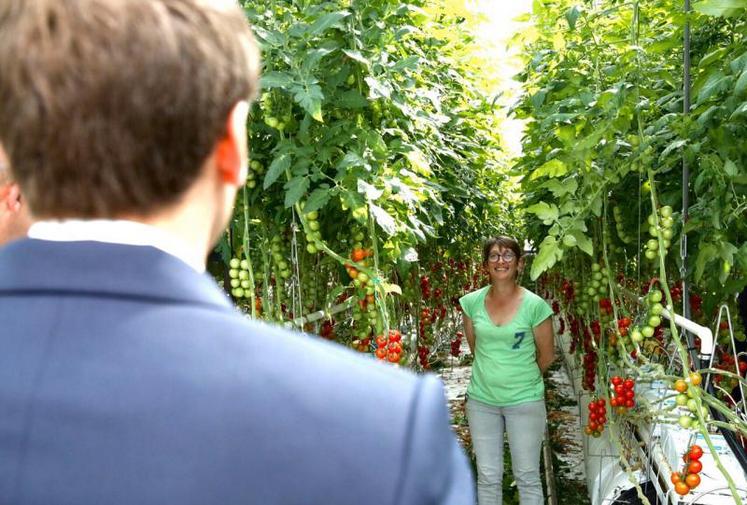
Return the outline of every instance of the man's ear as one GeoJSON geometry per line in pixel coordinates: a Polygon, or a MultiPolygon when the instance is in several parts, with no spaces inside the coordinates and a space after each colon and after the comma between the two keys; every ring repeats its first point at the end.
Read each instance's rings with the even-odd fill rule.
{"type": "Polygon", "coordinates": [[[249,108],[248,102],[242,100],[234,106],[227,119],[226,134],[218,142],[215,149],[215,161],[218,172],[223,182],[237,187],[244,184],[247,172],[248,154],[246,124],[249,108]]]}
{"type": "Polygon", "coordinates": [[[8,184],[0,184],[0,206],[9,212],[17,212],[21,209],[21,204],[20,197],[21,199],[20,189],[18,185],[14,183],[8,184]]]}

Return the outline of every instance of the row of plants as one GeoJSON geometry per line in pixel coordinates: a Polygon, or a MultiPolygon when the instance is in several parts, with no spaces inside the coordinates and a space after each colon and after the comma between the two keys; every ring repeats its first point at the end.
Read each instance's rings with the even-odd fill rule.
{"type": "Polygon", "coordinates": [[[264,63],[261,94],[250,113],[249,134],[251,157],[247,185],[239,194],[233,222],[217,249],[220,260],[211,267],[239,306],[252,317],[295,326],[384,360],[418,368],[430,368],[458,337],[458,297],[483,282],[471,260],[485,235],[518,232],[521,221],[510,213],[509,182],[501,149],[494,103],[478,86],[480,69],[471,54],[469,23],[452,11],[427,8],[425,0],[405,3],[388,0],[261,1],[243,2],[245,13],[261,45],[264,63]]]}
{"type": "MultiPolygon", "coordinates": [[[[740,141],[746,131],[747,91],[747,3],[734,1],[698,1],[687,14],[682,3],[662,0],[573,2],[562,0],[536,3],[531,19],[536,29],[522,39],[526,66],[520,77],[524,91],[514,113],[527,120],[522,157],[514,170],[522,179],[529,235],[537,238],[538,252],[532,265],[531,278],[539,278],[545,295],[554,300],[563,330],[573,334],[572,351],[585,367],[583,384],[593,396],[585,432],[592,437],[607,431],[622,455],[622,465],[632,473],[636,469],[635,452],[626,428],[639,423],[673,423],[702,436],[737,504],[741,502],[731,476],[718,457],[710,437],[717,428],[730,431],[743,441],[747,435],[738,400],[747,364],[737,351],[744,339],[744,321],[726,318],[726,307],[733,318],[738,311],[734,300],[747,284],[747,146],[740,141]],[[665,315],[686,310],[692,320],[711,329],[717,338],[713,368],[695,358],[701,343],[683,333],[665,315]],[[684,33],[690,25],[691,105],[684,111],[684,33]],[[635,396],[636,386],[666,385],[669,392],[656,402],[635,396]],[[691,177],[683,199],[683,171],[687,168],[691,177]],[[705,390],[704,376],[715,386],[705,390]]],[[[698,446],[691,447],[683,463],[672,462],[672,485],[681,496],[691,493],[700,484],[698,446]]]]}

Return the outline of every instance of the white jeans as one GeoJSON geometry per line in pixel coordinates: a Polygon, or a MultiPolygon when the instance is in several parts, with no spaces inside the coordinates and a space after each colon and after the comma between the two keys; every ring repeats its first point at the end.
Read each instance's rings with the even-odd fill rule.
{"type": "Polygon", "coordinates": [[[507,433],[511,455],[513,475],[518,487],[521,505],[542,505],[544,500],[540,475],[540,457],[546,422],[546,410],[544,400],[534,401],[506,407],[496,407],[470,398],[467,401],[466,410],[477,466],[477,492],[479,505],[502,505],[503,452],[504,444],[504,428],[507,433]]]}

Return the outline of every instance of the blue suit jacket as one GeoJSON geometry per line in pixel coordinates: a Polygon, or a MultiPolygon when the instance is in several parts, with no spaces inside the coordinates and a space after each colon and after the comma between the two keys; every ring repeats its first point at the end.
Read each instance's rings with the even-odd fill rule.
{"type": "Polygon", "coordinates": [[[182,262],[154,248],[87,242],[23,240],[0,249],[0,505],[148,505],[317,504],[321,505],[474,504],[472,481],[466,460],[448,426],[448,415],[440,382],[432,377],[418,377],[358,356],[334,344],[244,319],[208,276],[197,274],[182,262]]]}

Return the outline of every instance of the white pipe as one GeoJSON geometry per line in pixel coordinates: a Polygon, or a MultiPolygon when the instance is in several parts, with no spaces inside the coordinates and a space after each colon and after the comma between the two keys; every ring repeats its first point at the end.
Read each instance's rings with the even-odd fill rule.
{"type": "Polygon", "coordinates": [[[699,355],[700,359],[708,359],[714,351],[714,340],[712,331],[707,327],[702,326],[691,320],[685,318],[677,314],[673,314],[665,308],[662,312],[663,316],[671,320],[672,314],[674,317],[674,323],[699,337],[701,342],[700,345],[699,355]]]}

